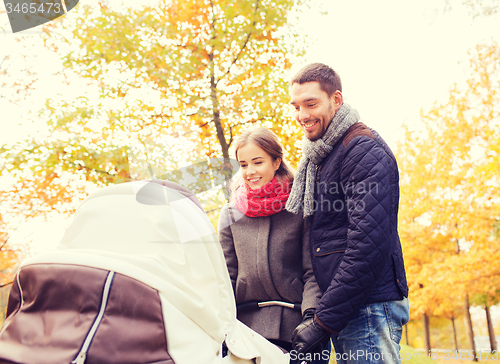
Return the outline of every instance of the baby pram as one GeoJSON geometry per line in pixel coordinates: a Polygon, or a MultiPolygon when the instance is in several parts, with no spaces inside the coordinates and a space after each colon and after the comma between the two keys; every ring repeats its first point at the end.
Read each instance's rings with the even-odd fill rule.
{"type": "Polygon", "coordinates": [[[285,364],[289,362],[289,356],[237,320],[233,293],[221,249],[215,232],[196,198],[186,190],[175,184],[146,181],[125,183],[104,188],[88,196],[78,209],[58,248],[28,259],[22,263],[10,293],[6,319],[0,333],[0,363],[51,364],[73,363],[78,364],[133,363],[182,364],[239,363],[285,364]]]}

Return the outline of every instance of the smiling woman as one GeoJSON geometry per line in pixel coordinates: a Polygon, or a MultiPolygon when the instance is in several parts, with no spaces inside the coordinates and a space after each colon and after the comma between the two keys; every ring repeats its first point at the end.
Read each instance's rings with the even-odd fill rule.
{"type": "MultiPolygon", "coordinates": [[[[241,168],[241,177],[248,186],[253,189],[259,188],[270,182],[271,182],[275,176],[278,183],[291,183],[293,180],[293,175],[287,164],[283,159],[283,149],[277,137],[271,130],[264,128],[257,128],[248,130],[240,135],[236,141],[235,150],[235,154],[241,168]]],[[[237,184],[243,182],[237,177],[234,182],[237,184]]],[[[232,186],[233,191],[237,190],[237,185],[232,186]]]]}
{"type": "Polygon", "coordinates": [[[242,171],[242,177],[247,185],[252,189],[256,189],[261,187],[265,184],[272,181],[277,170],[281,163],[281,158],[277,158],[273,159],[268,153],[254,143],[249,143],[239,149],[237,153],[237,158],[240,164],[242,171]]]}

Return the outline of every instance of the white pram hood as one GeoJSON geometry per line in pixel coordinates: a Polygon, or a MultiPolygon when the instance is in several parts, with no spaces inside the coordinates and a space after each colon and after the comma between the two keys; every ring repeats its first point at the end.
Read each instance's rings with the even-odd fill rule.
{"type": "Polygon", "coordinates": [[[220,362],[249,363],[253,361],[264,364],[289,363],[289,356],[237,320],[233,292],[223,255],[216,233],[205,213],[197,204],[193,196],[187,197],[186,191],[165,186],[158,182],[145,181],[124,183],[103,188],[87,197],[78,208],[71,223],[56,250],[44,253],[24,261],[20,268],[35,264],[57,263],[80,265],[104,269],[125,275],[140,281],[157,290],[161,299],[169,353],[176,364],[190,363],[205,364],[220,362]],[[222,359],[221,345],[226,341],[230,354],[222,359]]]}

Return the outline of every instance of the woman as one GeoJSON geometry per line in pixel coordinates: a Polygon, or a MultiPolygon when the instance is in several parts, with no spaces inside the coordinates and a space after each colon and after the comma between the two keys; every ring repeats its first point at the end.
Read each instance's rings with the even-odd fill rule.
{"type": "MultiPolygon", "coordinates": [[[[231,188],[232,202],[223,206],[219,219],[219,237],[223,250],[238,307],[237,318],[251,328],[269,340],[287,351],[291,351],[291,338],[293,330],[305,319],[312,317],[321,294],[313,273],[309,248],[309,221],[284,209],[287,201],[293,180],[293,173],[283,160],[283,149],[276,135],[268,129],[259,128],[244,132],[236,141],[236,158],[240,165],[241,175],[237,176],[231,188]],[[276,300],[280,303],[261,303],[276,300]]],[[[292,351],[290,359],[295,359],[292,351]]],[[[314,363],[327,363],[329,360],[314,363]]]]}

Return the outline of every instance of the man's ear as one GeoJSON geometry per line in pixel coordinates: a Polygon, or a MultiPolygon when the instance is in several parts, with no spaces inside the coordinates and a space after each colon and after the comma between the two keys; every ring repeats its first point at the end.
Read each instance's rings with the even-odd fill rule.
{"type": "Polygon", "coordinates": [[[342,91],[337,90],[332,94],[331,98],[333,106],[334,106],[335,112],[342,106],[343,102],[343,96],[341,92],[342,91]]]}

